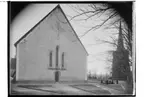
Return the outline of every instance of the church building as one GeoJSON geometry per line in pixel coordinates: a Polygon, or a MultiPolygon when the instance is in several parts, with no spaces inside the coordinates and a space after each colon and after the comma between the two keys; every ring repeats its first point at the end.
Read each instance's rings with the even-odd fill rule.
{"type": "Polygon", "coordinates": [[[31,29],[15,43],[16,51],[16,81],[52,81],[56,82],[63,81],[83,81],[87,80],[87,58],[88,54],[86,50],[72,27],[65,14],[61,8],[60,5],[58,5],[49,13],[31,29]]]}
{"type": "Polygon", "coordinates": [[[123,37],[121,23],[120,21],[119,34],[118,39],[118,43],[116,51],[113,52],[113,58],[112,73],[112,78],[118,82],[118,80],[127,80],[128,78],[128,74],[130,73],[129,58],[129,54],[127,50],[125,49],[123,41],[123,37]]]}

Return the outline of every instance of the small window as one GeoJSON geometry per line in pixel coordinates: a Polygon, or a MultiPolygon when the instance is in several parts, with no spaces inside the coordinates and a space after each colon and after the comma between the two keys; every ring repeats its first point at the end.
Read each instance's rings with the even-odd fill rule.
{"type": "Polygon", "coordinates": [[[59,46],[57,44],[56,49],[56,67],[58,67],[59,54],[59,46]]]}
{"type": "Polygon", "coordinates": [[[49,57],[49,66],[52,67],[52,52],[51,50],[49,57]]]}
{"type": "Polygon", "coordinates": [[[64,51],[62,54],[62,68],[64,68],[64,51]]]}

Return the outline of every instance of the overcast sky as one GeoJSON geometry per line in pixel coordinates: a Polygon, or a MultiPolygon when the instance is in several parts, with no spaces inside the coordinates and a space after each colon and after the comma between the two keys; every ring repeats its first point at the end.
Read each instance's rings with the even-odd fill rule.
{"type": "MultiPolygon", "coordinates": [[[[101,44],[96,41],[96,39],[106,40],[110,41],[110,36],[112,36],[112,33],[115,33],[119,31],[115,29],[110,30],[106,30],[102,27],[99,29],[93,30],[89,32],[89,33],[82,37],[80,39],[89,54],[88,59],[88,71],[91,71],[92,73],[103,74],[108,73],[108,70],[105,68],[108,67],[108,62],[104,61],[108,56],[107,51],[114,50],[114,48],[110,45],[103,43],[105,44],[101,44]],[[97,45],[94,45],[95,44],[97,45]]],[[[38,5],[33,5],[29,6],[22,11],[15,19],[12,24],[10,29],[11,43],[10,47],[11,49],[11,55],[9,56],[14,57],[15,55],[15,50],[14,43],[20,38],[38,22],[54,8],[58,4],[36,4],[38,5]]],[[[99,23],[104,16],[101,17],[96,19],[95,17],[86,21],[77,21],[83,18],[83,16],[81,17],[77,17],[79,18],[69,21],[76,32],[78,36],[80,36],[91,27],[96,24],[99,23]]],[[[69,20],[70,20],[70,16],[73,16],[77,14],[72,8],[70,5],[64,4],[60,4],[61,7],[64,12],[69,20]]],[[[84,5],[79,5],[83,7],[84,7],[88,6],[86,4],[84,5]]]]}

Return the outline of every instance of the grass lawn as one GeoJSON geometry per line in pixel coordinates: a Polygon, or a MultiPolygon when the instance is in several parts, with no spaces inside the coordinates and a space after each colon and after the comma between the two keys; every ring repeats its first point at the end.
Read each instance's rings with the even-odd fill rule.
{"type": "Polygon", "coordinates": [[[122,87],[121,88],[121,84],[102,84],[101,81],[95,80],[89,80],[89,82],[94,83],[96,83],[103,86],[116,90],[120,91],[124,91],[122,87]]]}
{"type": "Polygon", "coordinates": [[[54,90],[52,85],[51,85],[20,85],[17,87],[21,87],[31,89],[42,91],[55,93],[62,94],[66,94],[64,93],[66,92],[55,89],[54,90]]]}
{"type": "Polygon", "coordinates": [[[109,88],[120,91],[124,91],[122,87],[121,88],[121,84],[107,84],[109,85],[103,84],[99,84],[109,88]]]}
{"type": "Polygon", "coordinates": [[[25,87],[28,88],[26,87],[32,88],[45,87],[52,87],[52,85],[16,85],[19,87],[25,87]]]}
{"type": "Polygon", "coordinates": [[[107,94],[111,94],[109,91],[101,89],[100,87],[97,87],[91,84],[80,84],[78,85],[71,85],[72,87],[83,90],[89,92],[96,94],[103,94],[101,95],[107,94]]]}

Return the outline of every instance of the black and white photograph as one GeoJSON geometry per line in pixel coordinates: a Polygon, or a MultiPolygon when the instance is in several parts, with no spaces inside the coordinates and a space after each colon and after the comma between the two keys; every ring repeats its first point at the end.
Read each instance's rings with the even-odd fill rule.
{"type": "Polygon", "coordinates": [[[135,21],[135,12],[134,1],[89,1],[80,2],[73,1],[69,2],[65,1],[53,2],[28,2],[8,1],[8,13],[9,45],[8,75],[8,95],[77,95],[110,95],[122,95],[136,96],[136,47],[135,40],[136,42],[135,21]]]}

